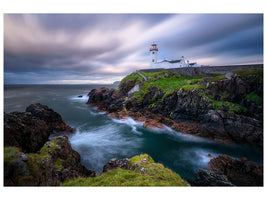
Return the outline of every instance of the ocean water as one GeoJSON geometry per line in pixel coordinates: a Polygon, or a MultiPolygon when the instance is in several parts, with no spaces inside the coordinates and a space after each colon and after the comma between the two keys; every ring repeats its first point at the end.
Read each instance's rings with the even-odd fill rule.
{"type": "Polygon", "coordinates": [[[61,115],[64,121],[76,130],[73,134],[68,135],[70,141],[73,148],[80,153],[82,164],[91,170],[95,170],[98,174],[102,171],[104,164],[112,158],[119,158],[131,157],[138,154],[145,153],[149,154],[155,161],[160,163],[178,173],[186,180],[193,179],[196,172],[201,168],[208,168],[207,165],[210,159],[209,154],[215,157],[222,154],[226,154],[234,158],[246,157],[250,160],[262,164],[263,162],[263,153],[260,148],[237,144],[224,145],[216,143],[210,140],[176,132],[167,127],[163,130],[147,130],[142,127],[142,122],[136,122],[130,118],[123,120],[112,119],[107,117],[106,113],[99,112],[96,108],[86,104],[88,97],[87,95],[91,89],[105,86],[111,88],[111,85],[4,85],[4,112],[24,111],[28,105],[38,102],[49,106],[61,115]],[[80,99],[78,95],[84,95],[80,99]]]}

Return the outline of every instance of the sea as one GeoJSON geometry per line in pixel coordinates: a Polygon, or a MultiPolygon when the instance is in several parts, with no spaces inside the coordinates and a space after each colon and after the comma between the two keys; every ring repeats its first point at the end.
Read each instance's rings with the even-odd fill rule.
{"type": "MultiPolygon", "coordinates": [[[[74,133],[67,135],[71,143],[73,149],[77,151],[81,156],[81,162],[87,168],[94,171],[98,174],[102,172],[103,167],[110,159],[115,158],[119,159],[145,153],[150,155],[155,161],[176,172],[183,178],[187,180],[194,179],[196,172],[201,168],[207,169],[210,158],[225,154],[235,158],[247,157],[251,161],[263,165],[263,151],[259,148],[241,144],[220,144],[208,139],[197,137],[187,134],[182,134],[167,127],[165,129],[151,130],[143,128],[143,122],[137,122],[130,118],[122,120],[109,118],[106,113],[98,111],[97,108],[86,104],[90,90],[101,87],[116,88],[114,85],[4,85],[4,112],[12,112],[16,111],[23,112],[29,104],[38,103],[45,104],[61,115],[66,124],[74,128],[74,133]],[[82,97],[77,96],[82,95],[82,97]]],[[[55,137],[52,134],[50,138],[55,137]]]]}

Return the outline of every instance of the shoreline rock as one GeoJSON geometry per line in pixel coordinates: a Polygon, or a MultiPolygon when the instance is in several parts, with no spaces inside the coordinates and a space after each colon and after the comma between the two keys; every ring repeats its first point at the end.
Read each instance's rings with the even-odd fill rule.
{"type": "Polygon", "coordinates": [[[228,179],[225,175],[221,175],[214,172],[210,170],[205,169],[201,169],[196,173],[195,178],[195,180],[193,180],[189,181],[192,186],[234,186],[228,179]]]}
{"type": "Polygon", "coordinates": [[[62,132],[73,132],[72,128],[64,123],[60,115],[51,109],[44,105],[38,103],[36,104],[32,104],[26,108],[26,112],[20,112],[4,113],[4,146],[15,146],[21,148],[23,152],[37,152],[44,144],[48,139],[51,133],[62,132]]]}
{"type": "Polygon", "coordinates": [[[73,132],[72,128],[64,123],[61,116],[51,109],[44,105],[38,103],[28,106],[25,112],[20,112],[4,113],[4,186],[56,186],[69,179],[73,178],[82,177],[95,176],[95,172],[87,169],[81,165],[81,159],[79,153],[73,150],[67,136],[62,136],[56,137],[49,141],[49,137],[51,133],[69,132],[73,132]]]}
{"type": "Polygon", "coordinates": [[[103,88],[94,89],[88,94],[89,98],[87,104],[97,106],[100,111],[106,111],[109,116],[121,119],[127,116],[133,117],[136,121],[140,118],[145,121],[144,126],[150,128],[163,128],[162,124],[182,133],[192,134],[201,137],[208,138],[221,143],[230,143],[234,142],[263,147],[263,111],[263,105],[260,101],[262,94],[262,83],[261,72],[253,71],[252,72],[242,71],[240,75],[234,74],[226,79],[221,77],[209,77],[202,80],[197,86],[189,85],[187,89],[179,87],[171,93],[166,96],[164,91],[160,87],[156,87],[153,82],[158,81],[162,78],[167,78],[174,77],[170,80],[177,79],[183,77],[176,74],[168,73],[168,77],[159,77],[154,80],[148,80],[153,84],[145,86],[144,92],[142,88],[145,82],[138,79],[135,72],[124,78],[120,85],[119,90],[103,88]],[[140,90],[128,96],[129,91],[138,84],[140,90]],[[253,103],[253,98],[258,101],[253,103]],[[248,73],[256,73],[251,75],[248,73]]]}
{"type": "Polygon", "coordinates": [[[211,159],[209,163],[208,162],[209,169],[200,169],[195,175],[195,179],[188,181],[194,186],[251,186],[263,186],[263,167],[254,162],[248,161],[247,158],[234,159],[226,155],[221,155],[211,159]]]}
{"type": "Polygon", "coordinates": [[[237,184],[243,186],[263,186],[263,166],[261,166],[254,162],[246,160],[248,159],[246,158],[234,159],[226,155],[221,155],[217,157],[212,159],[211,159],[209,163],[208,164],[211,169],[216,173],[225,175],[229,178],[228,179],[237,184]]]}

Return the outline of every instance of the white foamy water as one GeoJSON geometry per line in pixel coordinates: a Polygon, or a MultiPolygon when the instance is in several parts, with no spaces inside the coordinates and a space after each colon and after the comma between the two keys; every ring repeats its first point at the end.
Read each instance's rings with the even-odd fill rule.
{"type": "Polygon", "coordinates": [[[118,128],[114,125],[108,125],[94,129],[80,131],[78,128],[74,135],[70,137],[70,141],[72,145],[72,147],[82,155],[82,163],[86,163],[86,167],[93,169],[98,173],[102,171],[104,164],[112,158],[118,158],[127,157],[135,152],[139,148],[142,143],[142,138],[137,138],[131,137],[131,135],[126,133],[123,136],[118,128]]]}
{"type": "Polygon", "coordinates": [[[127,125],[131,127],[133,132],[140,135],[143,134],[142,132],[137,130],[137,128],[143,127],[143,123],[145,122],[140,122],[136,121],[130,117],[126,117],[128,118],[120,119],[116,119],[112,118],[112,121],[119,124],[123,124],[127,125]]]}
{"type": "Polygon", "coordinates": [[[82,97],[77,97],[80,96],[80,95],[73,96],[69,97],[69,99],[75,102],[87,102],[89,98],[87,95],[88,94],[82,94],[81,93],[82,97]]]}

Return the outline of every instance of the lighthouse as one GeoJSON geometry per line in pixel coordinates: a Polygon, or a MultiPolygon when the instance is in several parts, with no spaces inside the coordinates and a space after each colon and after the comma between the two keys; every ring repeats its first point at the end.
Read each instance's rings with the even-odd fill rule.
{"type": "Polygon", "coordinates": [[[157,64],[157,55],[158,51],[157,44],[153,43],[150,48],[150,58],[151,56],[150,64],[151,68],[156,62],[157,64]]]}
{"type": "Polygon", "coordinates": [[[201,65],[197,65],[197,63],[189,63],[189,61],[186,62],[184,56],[180,57],[179,59],[173,60],[169,60],[165,59],[160,61],[159,62],[157,58],[158,54],[158,50],[157,45],[155,42],[153,42],[150,47],[149,52],[150,50],[150,68],[152,69],[159,68],[163,69],[162,68],[168,69],[169,68],[174,68],[191,67],[201,67],[201,65]]]}

